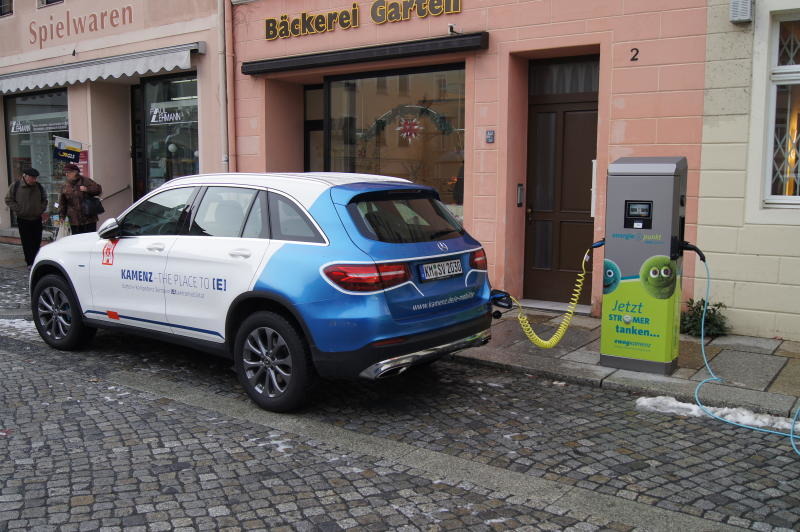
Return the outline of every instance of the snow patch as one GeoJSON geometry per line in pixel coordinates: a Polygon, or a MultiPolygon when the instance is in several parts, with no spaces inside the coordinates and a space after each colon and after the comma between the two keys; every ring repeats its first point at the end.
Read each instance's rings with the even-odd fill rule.
{"type": "MultiPolygon", "coordinates": [[[[710,412],[719,417],[735,423],[757,427],[768,427],[787,431],[791,430],[792,419],[764,414],[758,414],[743,408],[706,407],[710,412]]],[[[681,402],[672,397],[659,396],[654,398],[641,397],[636,400],[636,407],[639,411],[665,413],[691,417],[709,417],[695,404],[681,402]]]]}

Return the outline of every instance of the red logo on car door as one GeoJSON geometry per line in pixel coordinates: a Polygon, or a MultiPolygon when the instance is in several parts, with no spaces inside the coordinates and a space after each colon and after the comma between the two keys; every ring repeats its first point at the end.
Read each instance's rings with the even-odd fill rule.
{"type": "Polygon", "coordinates": [[[113,265],[114,259],[114,249],[118,242],[118,239],[112,239],[107,242],[104,247],[102,253],[102,265],[113,265]]]}

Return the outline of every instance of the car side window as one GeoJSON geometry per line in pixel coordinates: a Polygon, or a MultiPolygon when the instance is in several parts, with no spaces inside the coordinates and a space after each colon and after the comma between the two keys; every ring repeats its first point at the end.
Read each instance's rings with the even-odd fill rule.
{"type": "Polygon", "coordinates": [[[270,192],[269,197],[269,212],[270,226],[273,239],[291,241],[325,243],[324,239],[305,213],[293,202],[284,196],[270,192]]]}
{"type": "Polygon", "coordinates": [[[215,187],[208,187],[203,196],[189,231],[190,235],[214,236],[219,237],[240,237],[246,214],[258,191],[253,189],[234,187],[215,187]]]}
{"type": "Polygon", "coordinates": [[[266,239],[270,238],[267,204],[267,192],[260,191],[255,202],[252,206],[245,225],[242,235],[243,238],[257,238],[266,239]]]}
{"type": "Polygon", "coordinates": [[[136,206],[124,216],[120,224],[121,236],[172,235],[178,234],[181,227],[186,221],[186,216],[191,199],[196,190],[194,187],[184,187],[165,191],[152,196],[136,206]]]}

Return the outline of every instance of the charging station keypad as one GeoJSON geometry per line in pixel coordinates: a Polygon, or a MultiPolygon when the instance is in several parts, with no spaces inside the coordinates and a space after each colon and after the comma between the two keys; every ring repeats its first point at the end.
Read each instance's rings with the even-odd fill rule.
{"type": "Polygon", "coordinates": [[[627,200],[625,203],[624,227],[631,229],[652,229],[652,211],[653,201],[631,201],[627,200]]]}

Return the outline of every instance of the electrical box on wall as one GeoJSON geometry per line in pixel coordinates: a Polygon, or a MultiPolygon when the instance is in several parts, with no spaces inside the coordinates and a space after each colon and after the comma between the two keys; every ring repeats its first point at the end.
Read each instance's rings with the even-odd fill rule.
{"type": "Polygon", "coordinates": [[[753,0],[730,0],[729,11],[729,19],[731,23],[740,24],[752,22],[752,16],[753,0]]]}

